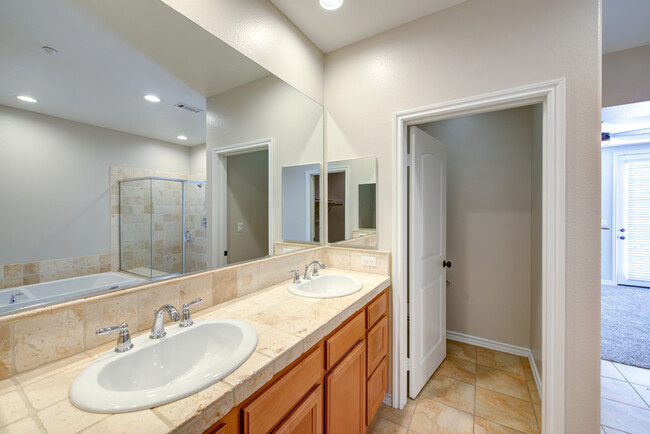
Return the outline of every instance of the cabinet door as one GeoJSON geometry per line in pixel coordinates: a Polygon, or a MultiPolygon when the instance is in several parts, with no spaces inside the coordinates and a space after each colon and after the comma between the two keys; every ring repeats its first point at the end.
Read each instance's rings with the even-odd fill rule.
{"type": "Polygon", "coordinates": [[[369,378],[367,384],[367,410],[366,423],[370,424],[374,416],[381,405],[383,399],[387,392],[387,383],[388,379],[387,364],[387,360],[385,357],[377,368],[369,378]]]}
{"type": "Polygon", "coordinates": [[[326,387],[326,433],[331,434],[360,434],[364,432],[365,426],[365,399],[366,379],[365,340],[357,344],[326,377],[325,383],[326,387]]]}
{"type": "Polygon", "coordinates": [[[276,434],[322,434],[323,430],[323,397],[322,386],[319,385],[294,409],[281,425],[273,432],[276,434]]]}

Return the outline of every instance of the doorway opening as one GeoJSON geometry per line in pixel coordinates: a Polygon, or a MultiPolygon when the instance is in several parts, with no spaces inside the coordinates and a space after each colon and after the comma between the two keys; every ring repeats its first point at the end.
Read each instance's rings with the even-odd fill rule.
{"type": "MultiPolygon", "coordinates": [[[[647,314],[650,309],[650,102],[645,102],[604,108],[602,112],[602,155],[601,268],[601,357],[604,371],[628,370],[633,367],[650,369],[650,353],[642,350],[650,339],[650,321],[647,314]]],[[[603,384],[624,387],[632,397],[637,394],[628,386],[613,382],[611,377],[603,377],[603,384]]]]}
{"type": "Polygon", "coordinates": [[[273,254],[272,225],[273,178],[272,165],[272,144],[270,138],[253,143],[248,143],[225,148],[215,148],[213,156],[213,175],[212,182],[213,188],[212,207],[214,224],[212,258],[214,265],[218,266],[240,262],[273,254]]]}
{"type": "MultiPolygon", "coordinates": [[[[409,157],[409,128],[418,125],[460,117],[532,105],[541,104],[541,191],[541,325],[541,395],[544,432],[559,432],[563,431],[564,415],[564,312],[565,202],[565,190],[564,79],[505,91],[468,99],[395,114],[394,202],[396,210],[393,241],[393,302],[395,307],[393,322],[393,364],[392,399],[394,407],[402,408],[407,402],[408,372],[416,362],[407,357],[408,323],[414,319],[410,317],[406,290],[413,267],[409,260],[408,233],[409,229],[408,202],[409,195],[408,180],[416,163],[407,164],[409,157]]],[[[485,339],[480,342],[483,347],[490,345],[490,339],[485,339]]],[[[442,341],[446,336],[441,329],[439,337],[442,341]]],[[[421,344],[411,339],[411,346],[421,344]]]]}

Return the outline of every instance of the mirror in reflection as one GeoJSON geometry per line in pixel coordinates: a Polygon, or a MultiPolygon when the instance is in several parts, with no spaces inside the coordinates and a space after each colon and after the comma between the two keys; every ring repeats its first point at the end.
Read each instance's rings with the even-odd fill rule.
{"type": "Polygon", "coordinates": [[[354,159],[328,162],[328,198],[327,205],[328,233],[328,243],[334,243],[338,246],[359,247],[377,247],[376,230],[377,164],[376,157],[367,157],[354,159]]]}
{"type": "Polygon", "coordinates": [[[194,272],[309,246],[298,242],[287,247],[282,232],[282,167],[322,162],[323,130],[322,107],[158,0],[95,2],[76,0],[26,0],[0,3],[0,83],[0,129],[4,132],[0,153],[0,196],[4,200],[0,217],[0,312],[110,291],[156,278],[194,272]],[[58,288],[31,286],[66,279],[58,288]],[[15,96],[29,95],[38,101],[31,104],[15,96]],[[104,276],[79,282],[80,276],[104,276]],[[78,292],[67,290],[78,285],[84,288],[78,292]],[[44,290],[50,297],[45,302],[40,295],[44,290]]]}

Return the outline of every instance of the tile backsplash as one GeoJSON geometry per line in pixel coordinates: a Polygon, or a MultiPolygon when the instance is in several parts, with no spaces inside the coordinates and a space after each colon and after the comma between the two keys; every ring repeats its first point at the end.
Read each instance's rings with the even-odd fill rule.
{"type": "Polygon", "coordinates": [[[45,282],[103,272],[107,272],[111,271],[111,254],[102,254],[100,255],[94,255],[75,257],[54,259],[24,263],[0,265],[0,289],[45,282]]]}
{"type": "Polygon", "coordinates": [[[95,329],[127,322],[132,333],[149,329],[153,319],[153,310],[166,303],[179,307],[184,303],[200,297],[204,300],[194,307],[192,311],[198,311],[291,279],[288,271],[297,268],[302,271],[307,263],[319,259],[329,267],[364,272],[390,275],[390,253],[383,251],[329,247],[319,247],[185,276],[172,278],[111,293],[0,317],[0,380],[101,345],[114,340],[115,335],[96,336],[95,329]],[[362,265],[361,256],[376,257],[376,267],[362,265]]]}

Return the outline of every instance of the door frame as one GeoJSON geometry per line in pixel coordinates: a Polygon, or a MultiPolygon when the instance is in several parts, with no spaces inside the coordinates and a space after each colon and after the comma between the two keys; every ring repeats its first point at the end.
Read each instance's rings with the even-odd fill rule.
{"type": "MultiPolygon", "coordinates": [[[[345,181],[344,190],[344,216],[345,220],[344,224],[345,228],[344,227],[345,234],[344,239],[339,241],[345,241],[350,233],[349,199],[348,195],[349,183],[349,165],[343,165],[334,167],[330,170],[328,162],[327,175],[328,177],[330,173],[344,173],[345,181]]],[[[329,208],[327,208],[327,212],[325,212],[325,216],[328,222],[328,238],[329,236],[329,219],[328,214],[329,208]]],[[[328,202],[329,200],[329,180],[328,182],[328,202]]],[[[329,202],[323,205],[329,206],[329,202]]],[[[327,242],[329,243],[329,239],[327,242]]]]}
{"type": "MultiPolygon", "coordinates": [[[[306,200],[307,208],[306,213],[308,217],[306,220],[307,227],[305,228],[305,232],[308,238],[308,242],[313,242],[315,235],[315,215],[314,211],[315,207],[315,191],[312,191],[312,177],[321,175],[321,169],[319,168],[317,169],[311,169],[306,171],[305,174],[306,183],[307,187],[306,192],[306,200]]],[[[322,221],[320,224],[322,225],[322,221]]]]}
{"type": "Polygon", "coordinates": [[[223,251],[227,250],[227,161],[227,157],[235,155],[265,150],[268,152],[268,256],[273,254],[273,205],[274,177],[273,168],[274,154],[273,138],[265,138],[249,142],[218,148],[211,149],[211,155],[212,177],[208,180],[212,188],[211,203],[209,208],[212,212],[209,226],[213,227],[210,239],[214,241],[210,250],[212,255],[212,266],[226,265],[227,261],[223,255],[223,251]],[[214,221],[222,223],[215,225],[214,221]]]}
{"type": "MultiPolygon", "coordinates": [[[[650,151],[646,150],[627,150],[625,151],[616,151],[612,152],[612,189],[613,193],[612,204],[612,220],[610,237],[612,238],[612,277],[614,286],[619,285],[619,272],[620,266],[618,257],[620,252],[618,240],[618,233],[620,225],[619,211],[619,201],[621,198],[621,192],[620,190],[623,186],[620,181],[620,159],[624,157],[635,157],[641,155],[650,155],[650,151]]],[[[649,143],[639,143],[639,145],[646,145],[649,143]]]]}
{"type": "Polygon", "coordinates": [[[565,416],[565,266],[566,244],[565,239],[566,211],[566,79],[559,79],[404,111],[395,113],[393,117],[393,184],[392,197],[394,210],[392,246],[393,255],[392,268],[392,302],[394,307],[392,322],[392,407],[403,408],[407,401],[407,326],[408,305],[406,297],[408,272],[407,261],[408,248],[407,241],[407,166],[408,126],[541,103],[543,107],[542,220],[542,370],[542,405],[543,433],[563,432],[565,416]]]}

